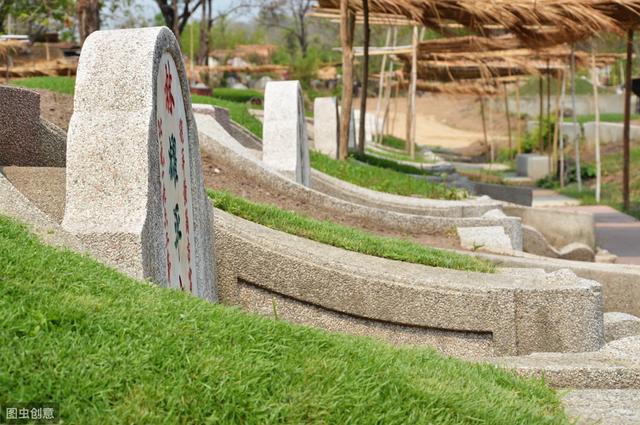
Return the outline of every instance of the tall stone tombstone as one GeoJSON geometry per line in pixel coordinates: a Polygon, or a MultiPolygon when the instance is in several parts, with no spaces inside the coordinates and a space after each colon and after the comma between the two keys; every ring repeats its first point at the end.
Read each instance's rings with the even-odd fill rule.
{"type": "Polygon", "coordinates": [[[308,138],[307,138],[304,108],[301,88],[298,81],[273,81],[267,83],[265,91],[263,134],[263,161],[274,169],[283,172],[305,186],[309,186],[310,172],[308,138]]]}
{"type": "Polygon", "coordinates": [[[338,109],[336,97],[319,97],[314,100],[314,141],[316,150],[329,156],[337,160],[338,154],[339,122],[338,117],[338,109]]]}
{"type": "Polygon", "coordinates": [[[93,32],[84,42],[77,73],[73,114],[70,122],[67,144],[67,191],[63,228],[79,236],[95,256],[132,276],[149,279],[163,286],[182,290],[212,301],[216,300],[212,231],[212,208],[204,187],[197,132],[191,106],[188,82],[179,46],[172,32],[166,27],[103,31],[93,32]]]}

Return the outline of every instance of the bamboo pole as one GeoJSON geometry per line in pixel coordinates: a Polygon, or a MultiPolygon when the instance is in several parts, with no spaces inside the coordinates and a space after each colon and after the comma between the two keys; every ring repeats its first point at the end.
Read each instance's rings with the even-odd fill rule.
{"type": "Polygon", "coordinates": [[[559,117],[561,107],[560,106],[560,97],[561,95],[559,90],[556,90],[556,95],[555,99],[556,103],[556,121],[554,126],[553,139],[553,143],[551,159],[551,165],[550,169],[555,173],[557,171],[558,147],[558,143],[560,135],[560,115],[559,117]]]}
{"type": "Polygon", "coordinates": [[[538,131],[538,148],[540,152],[542,152],[543,138],[543,127],[544,129],[543,122],[544,111],[543,94],[543,78],[541,75],[539,78],[539,108],[538,131]]]}
{"type": "Polygon", "coordinates": [[[564,178],[565,169],[564,150],[564,131],[563,127],[564,121],[564,105],[566,90],[566,74],[565,70],[562,71],[562,75],[561,98],[560,103],[559,136],[560,165],[560,186],[563,188],[565,183],[564,178]]]}
{"type": "Polygon", "coordinates": [[[598,83],[595,54],[592,46],[591,63],[592,61],[592,82],[594,98],[595,128],[595,149],[596,171],[596,190],[595,194],[596,198],[596,203],[600,204],[601,194],[601,168],[600,145],[600,114],[598,100],[598,83]]]}
{"type": "MultiPolygon", "coordinates": [[[[546,78],[547,100],[547,126],[551,126],[551,86],[550,65],[550,61],[551,60],[547,59],[547,73],[546,78]]],[[[552,144],[552,135],[549,130],[547,133],[547,147],[552,144]]]]}
{"type": "Polygon", "coordinates": [[[352,50],[353,42],[352,35],[353,33],[352,28],[354,25],[354,16],[348,7],[348,0],[341,0],[340,5],[340,33],[342,52],[342,69],[343,73],[342,84],[342,96],[340,120],[340,129],[339,140],[338,159],[342,160],[346,160],[348,156],[348,147],[349,127],[352,111],[353,89],[353,54],[352,50]]]}
{"type": "Polygon", "coordinates": [[[363,154],[365,149],[366,125],[367,94],[368,88],[369,47],[369,40],[370,36],[368,0],[362,0],[363,8],[364,21],[363,25],[364,39],[363,75],[362,88],[361,93],[359,134],[357,147],[357,151],[361,154],[363,154]]]}
{"type": "MultiPolygon", "coordinates": [[[[387,78],[385,74],[386,68],[387,54],[384,54],[382,57],[380,73],[379,79],[378,94],[376,105],[376,138],[378,143],[381,143],[382,139],[384,123],[384,117],[381,121],[380,117],[382,104],[383,97],[385,90],[385,85],[387,78]]],[[[385,47],[389,47],[391,36],[391,28],[388,28],[386,34],[385,47]]]]}
{"type": "Polygon", "coordinates": [[[414,25],[412,35],[412,61],[410,81],[408,96],[407,121],[406,138],[408,148],[408,152],[411,158],[415,158],[415,136],[416,122],[415,124],[416,116],[416,95],[417,73],[417,59],[418,37],[418,27],[414,25]]]}
{"type": "Polygon", "coordinates": [[[630,190],[629,186],[630,158],[630,136],[631,92],[631,80],[633,53],[633,44],[634,30],[629,28],[627,36],[627,51],[625,71],[624,115],[623,146],[623,204],[625,209],[629,209],[630,205],[630,190]]]}
{"type": "MultiPolygon", "coordinates": [[[[571,85],[572,107],[574,130],[578,127],[576,105],[576,75],[575,52],[575,45],[572,43],[571,50],[571,78],[572,80],[571,85]]],[[[574,137],[575,162],[578,191],[582,191],[581,165],[580,162],[580,136],[574,137]]]]}
{"type": "Polygon", "coordinates": [[[512,158],[512,138],[511,125],[510,114],[509,109],[507,83],[503,83],[504,92],[505,108],[507,124],[508,132],[508,157],[510,161],[512,158]]]}
{"type": "Polygon", "coordinates": [[[519,79],[516,83],[516,112],[517,122],[516,120],[517,130],[516,128],[518,140],[517,147],[517,153],[520,154],[522,153],[522,139],[521,116],[520,93],[520,84],[519,79]]]}
{"type": "Polygon", "coordinates": [[[488,136],[487,132],[486,117],[485,109],[484,98],[481,94],[479,97],[480,103],[482,122],[484,141],[486,147],[489,147],[488,136]]]}

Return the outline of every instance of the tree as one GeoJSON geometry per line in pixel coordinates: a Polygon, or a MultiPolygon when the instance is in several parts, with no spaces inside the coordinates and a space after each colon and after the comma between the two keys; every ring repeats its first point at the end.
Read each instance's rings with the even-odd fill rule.
{"type": "Polygon", "coordinates": [[[82,45],[85,40],[91,33],[100,29],[100,8],[101,6],[98,0],[77,0],[77,12],[78,28],[80,36],[80,41],[82,45]]]}
{"type": "Polygon", "coordinates": [[[184,0],[180,1],[176,0],[156,0],[167,27],[171,28],[178,39],[184,29],[188,21],[195,11],[200,7],[203,0],[184,0]]]}
{"type": "Polygon", "coordinates": [[[0,33],[4,32],[4,23],[9,15],[13,17],[19,22],[26,24],[30,29],[30,33],[37,33],[43,31],[53,21],[64,23],[73,12],[74,0],[0,0],[0,33]]]}
{"type": "Polygon", "coordinates": [[[309,35],[306,17],[315,0],[268,0],[262,6],[260,15],[260,19],[267,27],[279,28],[294,36],[303,55],[306,55],[309,45],[309,35]]]}

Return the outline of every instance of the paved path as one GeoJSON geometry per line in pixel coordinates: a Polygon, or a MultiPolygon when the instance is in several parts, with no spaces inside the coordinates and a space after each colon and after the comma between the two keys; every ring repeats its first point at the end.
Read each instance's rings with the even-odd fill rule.
{"type": "Polygon", "coordinates": [[[624,264],[635,264],[640,265],[640,221],[626,214],[620,212],[608,206],[597,205],[599,206],[589,206],[567,207],[567,210],[591,213],[594,215],[595,222],[596,242],[597,246],[601,247],[618,256],[617,263],[624,264]]]}
{"type": "Polygon", "coordinates": [[[533,189],[533,207],[555,207],[578,206],[580,203],[580,201],[560,194],[552,190],[548,189],[533,189]]]}

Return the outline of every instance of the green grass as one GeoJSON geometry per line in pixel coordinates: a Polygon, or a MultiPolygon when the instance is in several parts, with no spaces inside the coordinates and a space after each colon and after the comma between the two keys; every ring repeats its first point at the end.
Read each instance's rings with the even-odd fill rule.
{"type": "Polygon", "coordinates": [[[381,144],[395,149],[401,150],[405,150],[406,148],[406,141],[403,139],[390,135],[386,134],[388,135],[383,135],[381,142],[381,144]]]}
{"type": "Polygon", "coordinates": [[[353,157],[345,161],[338,161],[318,152],[310,151],[311,164],[313,168],[337,178],[354,184],[363,187],[379,191],[408,196],[418,196],[435,199],[462,199],[466,197],[466,192],[440,184],[431,183],[394,170],[365,164],[358,161],[353,157]]]}
{"type": "Polygon", "coordinates": [[[351,153],[351,156],[357,160],[376,167],[394,170],[405,174],[424,175],[430,175],[431,173],[415,166],[402,164],[394,160],[383,158],[370,154],[351,153]]]}
{"type": "Polygon", "coordinates": [[[209,195],[214,201],[216,207],[237,216],[271,228],[344,249],[369,255],[430,266],[469,271],[486,272],[495,272],[495,266],[490,262],[466,255],[454,253],[424,246],[408,241],[396,238],[383,237],[327,221],[321,221],[293,212],[281,209],[273,205],[254,203],[226,192],[209,190],[209,195]]]}
{"type": "MultiPolygon", "coordinates": [[[[240,103],[216,97],[193,95],[191,100],[195,103],[204,103],[228,109],[232,119],[250,131],[258,137],[262,137],[262,123],[248,112],[248,106],[244,103],[240,103]]],[[[34,77],[30,78],[13,80],[12,83],[19,86],[35,89],[44,89],[71,95],[74,93],[75,78],[71,77],[34,77]]],[[[227,97],[234,97],[228,93],[233,89],[223,89],[223,94],[227,97]]],[[[215,89],[215,93],[222,89],[215,89]]],[[[239,91],[244,93],[246,91],[239,91]]]]}
{"type": "Polygon", "coordinates": [[[262,100],[264,99],[264,95],[260,92],[256,90],[248,89],[236,89],[230,88],[221,87],[213,89],[212,97],[234,102],[245,103],[255,99],[262,100]]]}
{"type": "Polygon", "coordinates": [[[419,148],[416,152],[415,158],[413,158],[409,155],[404,153],[389,151],[390,150],[380,149],[375,150],[373,149],[367,149],[367,153],[368,152],[392,161],[404,161],[418,163],[433,163],[433,161],[427,159],[420,153],[419,148]]]}
{"type": "Polygon", "coordinates": [[[207,96],[192,95],[192,101],[195,103],[203,103],[228,109],[231,119],[261,139],[262,137],[262,123],[250,113],[247,104],[230,101],[207,96]]]}
{"type": "Polygon", "coordinates": [[[44,89],[69,95],[74,95],[75,77],[66,77],[62,76],[48,77],[43,76],[41,77],[31,77],[29,78],[12,80],[11,83],[18,86],[33,89],[44,89]]]}
{"type": "MultiPolygon", "coordinates": [[[[605,122],[622,123],[624,120],[624,114],[620,113],[601,113],[600,118],[601,122],[605,122]]],[[[587,114],[585,115],[579,115],[577,118],[578,122],[582,124],[595,121],[595,114],[587,114]]],[[[631,120],[636,120],[640,119],[640,114],[631,114],[631,120]]],[[[571,122],[571,117],[565,118],[565,122],[571,122]]]]}
{"type": "Polygon", "coordinates": [[[234,308],[207,303],[187,294],[132,280],[88,258],[42,245],[19,224],[0,216],[0,371],[0,392],[3,405],[18,402],[59,402],[65,424],[139,423],[230,424],[348,424],[568,424],[556,394],[539,380],[523,379],[499,368],[446,358],[429,349],[397,348],[369,339],[339,335],[244,313],[234,308]]]}
{"type": "MultiPolygon", "coordinates": [[[[602,175],[604,182],[601,188],[601,204],[607,205],[640,219],[640,173],[634,171],[640,169],[640,147],[631,149],[630,162],[630,192],[631,208],[624,211],[622,199],[622,153],[616,153],[603,155],[602,160],[602,175]]],[[[558,189],[562,194],[579,199],[585,205],[596,205],[595,191],[584,186],[596,184],[594,179],[584,182],[582,191],[578,191],[575,183],[568,185],[563,189],[558,189]]]]}

